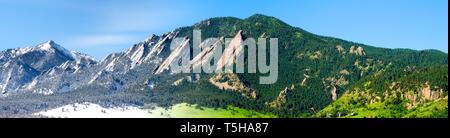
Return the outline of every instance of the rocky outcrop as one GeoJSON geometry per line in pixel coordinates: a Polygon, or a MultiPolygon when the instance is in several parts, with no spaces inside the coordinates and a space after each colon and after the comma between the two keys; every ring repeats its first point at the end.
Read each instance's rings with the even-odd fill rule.
{"type": "Polygon", "coordinates": [[[135,45],[129,49],[125,52],[125,55],[128,55],[132,63],[131,64],[131,68],[135,68],[137,65],[141,64],[145,60],[149,53],[151,48],[149,47],[159,38],[155,35],[152,35],[143,42],[145,43],[140,43],[135,45]]]}
{"type": "MultiPolygon", "coordinates": [[[[153,57],[157,55],[160,55],[164,50],[169,48],[169,42],[178,34],[176,33],[169,32],[161,36],[157,42],[155,43],[153,47],[149,53],[149,56],[146,57],[149,58],[153,57]]],[[[149,40],[148,38],[147,40],[149,40]]]]}
{"type": "Polygon", "coordinates": [[[345,54],[346,53],[344,48],[340,45],[337,45],[336,47],[337,51],[341,54],[345,54]]]}
{"type": "MultiPolygon", "coordinates": [[[[216,68],[212,70],[220,70],[224,68],[224,67],[228,67],[232,66],[235,62],[236,58],[243,55],[243,41],[242,30],[240,30],[230,42],[223,52],[220,58],[216,60],[216,68]]],[[[199,68],[204,64],[210,64],[210,60],[213,58],[216,48],[221,48],[223,41],[224,37],[214,42],[210,42],[213,40],[207,40],[198,45],[203,48],[201,52],[194,56],[190,62],[189,60],[190,69],[195,69],[199,68]],[[209,44],[213,45],[207,46],[209,44]]],[[[183,56],[190,56],[189,39],[186,39],[181,45],[172,51],[168,58],[166,58],[162,64],[154,71],[154,74],[161,74],[166,70],[170,70],[170,65],[174,63],[179,61],[183,56]]]]}
{"type": "Polygon", "coordinates": [[[265,31],[263,34],[261,34],[259,38],[267,38],[265,31]]]}
{"type": "Polygon", "coordinates": [[[185,38],[183,42],[176,48],[172,51],[170,55],[162,62],[154,72],[154,74],[160,74],[164,72],[165,70],[169,70],[171,65],[173,64],[177,64],[183,57],[190,57],[190,55],[189,38],[185,38]]]}
{"type": "Polygon", "coordinates": [[[420,93],[419,93],[421,97],[425,99],[426,100],[435,100],[441,98],[441,95],[443,95],[443,92],[441,88],[439,91],[435,91],[431,90],[431,86],[427,82],[423,88],[421,88],[420,93]]]}
{"type": "Polygon", "coordinates": [[[435,89],[437,90],[432,90],[432,89],[428,82],[424,82],[426,83],[418,89],[416,90],[405,90],[401,87],[402,83],[393,82],[389,88],[392,90],[391,95],[399,95],[395,93],[400,93],[401,97],[408,100],[410,102],[406,104],[406,109],[411,109],[421,104],[425,103],[429,101],[434,101],[445,98],[443,91],[443,89],[437,88],[435,89]]]}
{"type": "Polygon", "coordinates": [[[250,94],[251,98],[256,99],[257,98],[257,94],[256,91],[252,91],[250,94]]]}
{"type": "Polygon", "coordinates": [[[345,76],[340,76],[339,80],[334,77],[329,77],[325,79],[322,79],[322,82],[325,87],[330,90],[330,93],[332,101],[336,101],[338,97],[339,88],[344,85],[347,85],[348,83],[348,81],[343,77],[345,76]]]}
{"type": "Polygon", "coordinates": [[[223,41],[224,37],[223,37],[215,42],[209,42],[209,39],[204,42],[201,43],[200,46],[202,49],[202,50],[196,57],[195,55],[191,62],[191,66],[194,68],[199,68],[203,65],[208,64],[210,64],[210,60],[213,58],[215,50],[219,47],[220,48],[223,46],[218,44],[223,44],[223,41]],[[207,46],[207,44],[211,44],[213,45],[207,46]]]}
{"type": "Polygon", "coordinates": [[[230,90],[238,92],[242,94],[243,96],[251,98],[256,98],[257,96],[257,92],[252,89],[245,86],[241,81],[236,74],[229,73],[221,74],[223,73],[218,73],[209,79],[209,82],[220,89],[225,90],[230,90]]]}
{"type": "Polygon", "coordinates": [[[335,101],[337,100],[337,90],[336,86],[333,85],[331,91],[332,100],[335,101]]]}
{"type": "Polygon", "coordinates": [[[337,80],[336,81],[336,85],[341,86],[348,85],[349,83],[350,82],[346,79],[345,78],[344,76],[339,76],[341,77],[337,80]]]}
{"type": "Polygon", "coordinates": [[[301,86],[306,86],[306,82],[308,78],[309,80],[310,76],[309,75],[303,74],[304,76],[304,78],[301,83],[301,86]]]}
{"type": "Polygon", "coordinates": [[[342,75],[338,78],[340,79],[338,79],[334,77],[329,77],[325,79],[328,83],[329,82],[330,85],[331,83],[331,86],[334,86],[332,85],[340,87],[346,85],[350,84],[349,83],[348,80],[343,76],[345,75],[342,75]]]}
{"type": "Polygon", "coordinates": [[[278,108],[280,107],[287,102],[287,101],[286,97],[289,90],[288,87],[285,87],[285,89],[281,91],[275,100],[270,103],[269,104],[270,107],[273,108],[278,108]]]}
{"type": "Polygon", "coordinates": [[[179,79],[173,82],[172,85],[173,86],[178,86],[183,82],[185,78],[180,78],[182,79],[179,79]]]}
{"type": "Polygon", "coordinates": [[[200,78],[200,74],[196,74],[195,76],[186,76],[177,80],[172,83],[172,86],[178,86],[184,82],[194,83],[198,82],[199,79],[200,81],[201,76],[200,78]]]}
{"type": "Polygon", "coordinates": [[[236,57],[238,57],[242,55],[243,53],[243,41],[242,30],[240,30],[230,42],[228,46],[225,49],[221,57],[218,61],[216,70],[220,70],[224,67],[228,67],[233,66],[234,62],[235,64],[236,57]]]}
{"type": "Polygon", "coordinates": [[[354,54],[360,56],[365,56],[366,55],[365,50],[361,47],[357,46],[359,47],[353,46],[351,46],[349,52],[349,53],[354,54]]]}
{"type": "Polygon", "coordinates": [[[308,54],[308,58],[312,60],[318,59],[322,57],[322,53],[319,51],[315,51],[317,52],[311,53],[308,54]]]}

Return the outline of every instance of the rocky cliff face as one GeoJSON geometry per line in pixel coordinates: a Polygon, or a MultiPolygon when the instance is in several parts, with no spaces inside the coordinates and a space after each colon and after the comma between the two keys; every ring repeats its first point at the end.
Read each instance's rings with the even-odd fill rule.
{"type": "Polygon", "coordinates": [[[280,92],[275,100],[270,103],[269,102],[269,106],[273,108],[277,108],[281,106],[287,102],[287,98],[286,97],[289,90],[286,86],[286,88],[280,92]]]}
{"type": "Polygon", "coordinates": [[[365,50],[361,47],[351,46],[353,47],[350,47],[349,53],[354,54],[359,56],[363,56],[366,55],[365,50]]]}
{"type": "MultiPolygon", "coordinates": [[[[229,44],[225,49],[223,53],[221,58],[218,61],[216,70],[220,70],[224,67],[226,69],[233,66],[233,64],[237,61],[234,61],[238,58],[236,57],[243,56],[243,41],[242,30],[239,30],[237,34],[235,36],[230,42],[229,44]]],[[[231,72],[233,71],[227,70],[231,72]]]]}
{"type": "MultiPolygon", "coordinates": [[[[164,72],[165,70],[169,70],[171,66],[172,65],[176,65],[180,63],[181,62],[185,62],[189,65],[189,61],[181,61],[184,59],[190,60],[190,53],[189,38],[186,38],[173,50],[172,51],[168,57],[162,62],[154,72],[154,74],[160,74],[164,72]]],[[[186,70],[182,68],[179,69],[181,69],[180,71],[181,73],[181,70],[186,70]]],[[[186,69],[190,69],[189,67],[186,69]]],[[[170,71],[173,72],[173,71],[174,70],[170,71]]]]}
{"type": "MultiPolygon", "coordinates": [[[[224,37],[223,37],[218,40],[214,41],[210,39],[206,40],[202,43],[200,44],[200,48],[202,48],[202,51],[192,59],[191,64],[193,69],[196,70],[200,70],[202,65],[204,65],[211,64],[211,60],[215,61],[214,60],[213,57],[216,61],[218,57],[214,57],[216,51],[217,50],[222,47],[224,37]]],[[[210,66],[216,66],[216,64],[212,65],[210,66]]],[[[215,68],[211,70],[212,71],[214,71],[215,68]]],[[[221,52],[221,49],[220,50],[221,52]]]]}

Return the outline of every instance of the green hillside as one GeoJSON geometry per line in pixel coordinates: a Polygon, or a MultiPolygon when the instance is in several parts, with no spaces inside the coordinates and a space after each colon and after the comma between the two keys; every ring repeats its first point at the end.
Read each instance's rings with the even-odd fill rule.
{"type": "Polygon", "coordinates": [[[350,89],[338,100],[321,111],[316,115],[319,117],[356,117],[360,118],[365,117],[388,118],[411,117],[421,117],[428,118],[433,117],[446,118],[448,115],[448,68],[447,64],[442,66],[435,66],[423,68],[418,68],[410,67],[395,71],[396,70],[383,70],[373,74],[358,82],[350,89]]]}
{"type": "MultiPolygon", "coordinates": [[[[393,49],[381,48],[324,36],[316,35],[299,28],[291,26],[273,17],[257,14],[245,19],[240,19],[231,17],[213,18],[202,21],[192,26],[179,28],[179,36],[185,36],[192,37],[192,29],[198,29],[202,30],[202,38],[217,37],[233,37],[239,30],[243,30],[243,36],[256,38],[263,37],[279,38],[279,69],[278,80],[275,84],[267,85],[259,85],[259,77],[265,74],[236,74],[228,76],[238,76],[238,83],[256,92],[256,98],[248,98],[239,91],[219,89],[208,81],[214,74],[201,74],[201,80],[195,83],[183,83],[175,87],[169,84],[186,74],[170,76],[158,76],[157,80],[166,80],[167,84],[157,86],[157,92],[144,89],[152,99],[152,101],[166,105],[170,105],[183,102],[209,107],[226,107],[231,105],[241,108],[254,110],[259,112],[275,114],[280,117],[336,117],[336,112],[341,112],[341,117],[352,115],[356,117],[421,117],[426,115],[421,114],[422,111],[427,112],[433,108],[442,109],[442,103],[447,101],[431,100],[431,102],[419,102],[413,108],[406,111],[392,111],[393,108],[404,108],[397,103],[408,104],[406,100],[400,98],[384,97],[382,101],[367,105],[363,102],[371,101],[362,97],[369,95],[384,95],[391,82],[398,81],[399,93],[404,95],[408,92],[416,93],[427,81],[434,91],[435,86],[441,89],[445,96],[448,91],[448,83],[442,77],[447,78],[448,74],[447,70],[448,54],[434,50],[419,51],[406,49],[393,49]],[[381,113],[374,113],[366,110],[376,110],[381,113]],[[349,101],[354,98],[365,100],[349,101]],[[280,93],[286,89],[286,94],[280,93]],[[358,112],[357,116],[352,112],[358,112]],[[362,87],[366,85],[371,88],[362,87]]],[[[137,90],[144,86],[136,86],[135,90],[137,90]]],[[[441,113],[431,114],[440,117],[441,113]]]]}

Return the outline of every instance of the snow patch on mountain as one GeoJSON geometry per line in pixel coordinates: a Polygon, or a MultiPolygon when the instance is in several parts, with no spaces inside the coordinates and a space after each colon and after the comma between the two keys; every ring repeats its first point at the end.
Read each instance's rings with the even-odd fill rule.
{"type": "Polygon", "coordinates": [[[2,85],[1,91],[4,93],[23,91],[46,94],[53,94],[60,86],[52,86],[55,85],[59,85],[60,78],[65,79],[66,76],[61,76],[64,74],[76,73],[82,69],[92,65],[97,64],[97,61],[93,58],[87,55],[73,51],[70,51],[57,44],[54,41],[50,40],[46,42],[32,47],[10,49],[0,52],[0,64],[3,64],[0,67],[0,85],[2,85]]]}
{"type": "Polygon", "coordinates": [[[50,89],[44,88],[40,89],[37,89],[33,90],[33,93],[41,94],[46,95],[50,95],[54,93],[54,91],[50,89]]]}
{"type": "Polygon", "coordinates": [[[123,106],[107,107],[103,107],[97,104],[86,102],[82,103],[75,103],[63,106],[53,109],[32,114],[37,115],[58,118],[158,118],[163,117],[158,114],[154,114],[150,113],[150,110],[144,109],[139,108],[141,107],[133,106],[123,106]]]}

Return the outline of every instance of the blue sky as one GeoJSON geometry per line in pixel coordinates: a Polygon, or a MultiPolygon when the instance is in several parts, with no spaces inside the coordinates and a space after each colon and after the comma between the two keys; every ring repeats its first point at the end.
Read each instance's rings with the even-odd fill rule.
{"type": "Polygon", "coordinates": [[[119,52],[144,39],[151,34],[161,34],[172,30],[178,27],[191,25],[206,18],[222,16],[231,16],[243,18],[259,13],[274,16],[293,26],[299,27],[316,34],[335,37],[380,47],[395,48],[407,48],[420,50],[425,49],[437,49],[448,53],[448,0],[442,0],[310,0],[192,0],[116,0],[71,0],[0,0],[0,50],[11,48],[32,46],[51,39],[70,50],[74,50],[89,54],[98,59],[104,58],[108,53],[119,52]]]}

